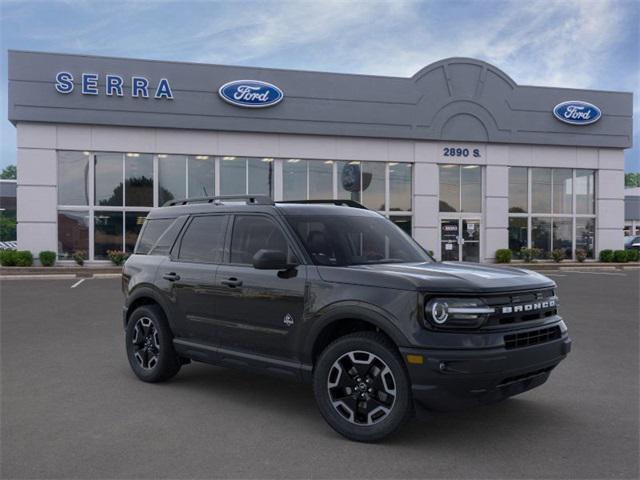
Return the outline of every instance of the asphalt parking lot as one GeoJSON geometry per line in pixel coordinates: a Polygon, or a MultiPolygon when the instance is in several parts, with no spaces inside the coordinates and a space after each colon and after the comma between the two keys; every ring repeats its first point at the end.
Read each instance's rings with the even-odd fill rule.
{"type": "Polygon", "coordinates": [[[639,424],[639,270],[620,271],[550,272],[560,287],[561,308],[574,342],[570,357],[556,369],[546,385],[500,404],[414,420],[397,435],[378,445],[352,443],[335,434],[318,415],[310,386],[199,364],[187,365],[171,383],[148,385],[136,380],[126,361],[120,317],[121,297],[118,279],[90,279],[70,288],[77,280],[7,280],[1,282],[1,430],[2,478],[485,478],[638,478],[639,424]]]}

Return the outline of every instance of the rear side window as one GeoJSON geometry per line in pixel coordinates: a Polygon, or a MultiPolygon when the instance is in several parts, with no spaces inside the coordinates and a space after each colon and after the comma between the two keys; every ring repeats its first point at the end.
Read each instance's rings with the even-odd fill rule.
{"type": "Polygon", "coordinates": [[[289,255],[288,243],[280,227],[272,221],[264,217],[256,216],[237,216],[234,223],[231,244],[231,253],[230,262],[238,264],[252,264],[254,255],[258,250],[262,249],[279,250],[289,255]]]}
{"type": "Polygon", "coordinates": [[[227,220],[227,216],[221,215],[211,215],[209,216],[198,216],[194,217],[187,227],[181,241],[178,258],[183,261],[206,263],[221,263],[222,257],[227,220]]]}
{"type": "Polygon", "coordinates": [[[175,222],[176,218],[170,218],[166,219],[147,219],[141,233],[135,248],[134,254],[148,254],[151,249],[167,229],[175,222]]]}

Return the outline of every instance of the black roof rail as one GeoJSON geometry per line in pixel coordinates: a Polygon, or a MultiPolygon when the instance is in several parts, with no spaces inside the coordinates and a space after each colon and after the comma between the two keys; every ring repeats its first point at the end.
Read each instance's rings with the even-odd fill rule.
{"type": "Polygon", "coordinates": [[[200,203],[208,203],[221,204],[225,201],[240,201],[245,200],[247,205],[274,205],[273,201],[269,196],[259,195],[232,195],[228,196],[215,196],[197,197],[173,200],[167,201],[162,207],[193,204],[200,203]]]}
{"type": "Polygon", "coordinates": [[[319,200],[295,200],[279,201],[276,203],[295,204],[330,204],[338,206],[346,206],[354,208],[367,209],[364,205],[354,200],[346,199],[321,199],[319,200]]]}

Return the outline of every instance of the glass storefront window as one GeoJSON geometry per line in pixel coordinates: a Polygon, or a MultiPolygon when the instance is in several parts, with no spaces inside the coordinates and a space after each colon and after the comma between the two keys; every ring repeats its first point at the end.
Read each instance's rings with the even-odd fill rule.
{"type": "Polygon", "coordinates": [[[298,159],[286,159],[283,164],[283,196],[284,200],[301,200],[307,198],[307,161],[298,159]]]}
{"type": "Polygon", "coordinates": [[[143,225],[148,212],[125,212],[125,251],[130,253],[133,252],[138,236],[143,225]]]}
{"type": "Polygon", "coordinates": [[[159,183],[158,192],[158,205],[161,206],[168,201],[180,199],[186,197],[186,157],[178,155],[158,155],[158,179],[159,183]]]}
{"type": "Polygon", "coordinates": [[[517,217],[509,218],[508,234],[509,236],[509,249],[512,251],[514,258],[521,258],[521,249],[527,247],[528,243],[528,222],[527,218],[517,217]]]}
{"type": "Polygon", "coordinates": [[[390,220],[406,233],[411,236],[412,234],[412,216],[398,216],[394,215],[389,217],[390,220]]]}
{"type": "Polygon", "coordinates": [[[576,249],[584,249],[587,253],[587,258],[594,258],[595,242],[595,218],[576,218],[576,249]]]}
{"type": "Polygon", "coordinates": [[[337,162],[338,188],[337,199],[349,199],[357,201],[360,201],[361,183],[361,162],[357,161],[341,162],[337,162]]]}
{"type": "Polygon", "coordinates": [[[482,170],[480,166],[476,165],[466,165],[461,167],[461,212],[481,212],[482,200],[482,170]]]}
{"type": "Polygon", "coordinates": [[[576,170],[575,173],[576,178],[575,183],[576,211],[577,214],[595,214],[595,172],[592,170],[576,170]]]}
{"type": "Polygon", "coordinates": [[[248,169],[248,182],[247,193],[257,195],[266,195],[270,196],[272,194],[273,176],[273,158],[265,158],[259,159],[257,158],[247,159],[248,169]]]}
{"type": "Polygon", "coordinates": [[[58,164],[57,168],[58,182],[58,205],[89,205],[89,162],[90,158],[90,152],[61,151],[58,154],[58,164]]]}
{"type": "Polygon", "coordinates": [[[107,250],[123,250],[123,212],[112,212],[96,211],[94,214],[94,259],[108,259],[107,250]]]}
{"type": "Polygon", "coordinates": [[[60,259],[71,259],[74,252],[79,251],[84,251],[87,256],[89,251],[89,211],[68,211],[60,210],[57,215],[58,231],[58,255],[60,259]]]}
{"type": "Polygon", "coordinates": [[[573,227],[572,222],[572,218],[559,218],[555,217],[552,222],[553,226],[553,250],[558,249],[563,250],[565,254],[565,258],[573,258],[572,245],[572,233],[573,227]]]}
{"type": "Polygon", "coordinates": [[[148,154],[128,153],[125,156],[125,198],[126,206],[144,206],[153,207],[153,156],[148,154]]]}
{"type": "Polygon", "coordinates": [[[456,212],[460,211],[460,167],[455,165],[439,165],[439,175],[440,195],[439,208],[440,212],[456,212]]]}
{"type": "Polygon", "coordinates": [[[532,248],[536,248],[540,250],[540,258],[549,258],[551,249],[551,218],[543,217],[533,217],[531,220],[531,236],[532,248]]]}
{"type": "Polygon", "coordinates": [[[389,165],[389,181],[390,211],[411,211],[412,183],[412,164],[408,163],[399,163],[391,162],[389,165]]]}
{"type": "Polygon", "coordinates": [[[308,183],[309,187],[308,198],[313,200],[318,199],[333,199],[333,161],[318,161],[310,160],[308,163],[308,171],[309,179],[308,183]]]}
{"type": "Polygon", "coordinates": [[[551,213],[551,178],[552,176],[551,169],[547,168],[531,168],[531,175],[532,201],[531,211],[534,213],[551,213]]]}
{"type": "Polygon", "coordinates": [[[123,153],[95,153],[94,179],[95,191],[95,205],[102,206],[123,206],[123,153]]]}
{"type": "Polygon", "coordinates": [[[361,164],[362,172],[362,203],[368,208],[374,210],[385,210],[385,173],[386,167],[385,163],[379,162],[364,162],[361,164]]]}
{"type": "Polygon", "coordinates": [[[509,167],[509,213],[526,213],[528,210],[528,169],[525,167],[509,167]]]}
{"type": "Polygon", "coordinates": [[[215,195],[215,158],[206,155],[188,156],[188,197],[206,197],[215,195]]]}
{"type": "Polygon", "coordinates": [[[572,186],[573,180],[573,171],[570,169],[553,169],[553,213],[560,214],[572,214],[572,202],[573,190],[572,186]]]}
{"type": "Polygon", "coordinates": [[[221,158],[220,165],[220,195],[246,195],[246,158],[227,156],[221,158]]]}

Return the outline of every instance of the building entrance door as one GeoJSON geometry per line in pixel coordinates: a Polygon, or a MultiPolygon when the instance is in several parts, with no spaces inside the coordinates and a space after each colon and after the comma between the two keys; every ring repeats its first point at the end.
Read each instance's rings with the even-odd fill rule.
{"type": "Polygon", "coordinates": [[[460,218],[443,218],[441,221],[441,257],[443,261],[455,261],[480,262],[480,219],[460,218]]]}

